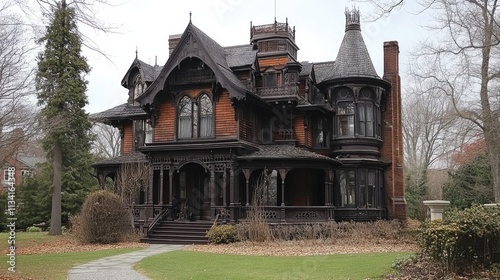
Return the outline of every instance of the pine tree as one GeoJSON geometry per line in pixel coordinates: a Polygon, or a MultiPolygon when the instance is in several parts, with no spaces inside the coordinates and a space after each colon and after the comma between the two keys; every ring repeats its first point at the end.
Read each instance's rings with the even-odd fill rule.
{"type": "Polygon", "coordinates": [[[77,211],[93,183],[91,175],[91,123],[83,107],[88,103],[85,93],[87,86],[85,75],[89,73],[90,69],[85,57],[81,54],[82,41],[77,28],[74,9],[68,6],[65,0],[61,0],[52,10],[51,19],[45,34],[39,41],[45,46],[44,51],[39,54],[36,81],[39,105],[44,106],[41,112],[44,122],[50,123],[43,140],[43,146],[47,154],[47,158],[52,161],[53,185],[50,234],[61,234],[61,222],[62,210],[66,214],[77,211]]]}

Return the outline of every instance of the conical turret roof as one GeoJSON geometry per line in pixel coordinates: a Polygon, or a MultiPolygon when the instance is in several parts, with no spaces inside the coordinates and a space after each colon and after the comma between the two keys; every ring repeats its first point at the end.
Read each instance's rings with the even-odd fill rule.
{"type": "Polygon", "coordinates": [[[342,42],[331,74],[331,78],[363,77],[376,78],[380,79],[376,72],[367,49],[361,33],[360,22],[360,14],[358,9],[354,8],[352,10],[346,9],[346,31],[342,42]]]}

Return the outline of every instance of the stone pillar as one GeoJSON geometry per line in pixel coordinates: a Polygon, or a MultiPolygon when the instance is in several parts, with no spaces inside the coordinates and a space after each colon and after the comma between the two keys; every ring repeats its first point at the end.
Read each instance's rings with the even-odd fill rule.
{"type": "Polygon", "coordinates": [[[422,203],[430,209],[430,219],[431,221],[440,219],[441,221],[443,218],[443,214],[444,210],[450,203],[449,201],[439,200],[427,200],[422,203]]]}

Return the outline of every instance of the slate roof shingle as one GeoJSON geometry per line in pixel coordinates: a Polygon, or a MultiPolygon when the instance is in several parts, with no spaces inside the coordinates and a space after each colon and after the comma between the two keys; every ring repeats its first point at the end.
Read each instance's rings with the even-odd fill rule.
{"type": "Polygon", "coordinates": [[[117,119],[121,119],[131,117],[143,117],[147,116],[146,112],[140,107],[131,105],[126,103],[119,105],[110,109],[97,113],[91,114],[90,117],[91,120],[100,121],[117,119]]]}
{"type": "Polygon", "coordinates": [[[245,159],[249,160],[256,159],[289,159],[297,159],[302,160],[306,159],[313,160],[323,160],[335,162],[338,162],[338,160],[309,151],[303,148],[298,147],[291,145],[261,145],[259,150],[244,156],[239,156],[238,159],[245,159]]]}

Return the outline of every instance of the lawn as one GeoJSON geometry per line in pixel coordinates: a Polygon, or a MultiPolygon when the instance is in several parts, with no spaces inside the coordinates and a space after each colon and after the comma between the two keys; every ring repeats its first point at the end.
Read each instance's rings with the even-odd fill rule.
{"type": "Polygon", "coordinates": [[[383,275],[392,272],[391,265],[394,260],[410,255],[412,253],[373,253],[306,256],[284,256],[280,257],[274,256],[253,256],[231,255],[186,251],[175,251],[146,258],[134,266],[135,269],[153,279],[352,279],[381,279],[383,275]]]}
{"type": "Polygon", "coordinates": [[[90,261],[109,256],[131,252],[142,248],[117,248],[100,250],[104,247],[100,245],[93,245],[92,249],[84,252],[78,249],[84,250],[87,245],[83,246],[78,246],[71,235],[55,236],[48,235],[47,232],[34,233],[26,232],[17,232],[15,237],[16,253],[16,265],[14,273],[8,271],[9,266],[7,253],[8,245],[8,233],[0,233],[0,244],[6,244],[0,247],[2,254],[0,257],[0,279],[49,279],[47,280],[67,279],[67,272],[74,266],[82,264],[90,261]],[[53,253],[62,250],[66,252],[53,253]]]}

